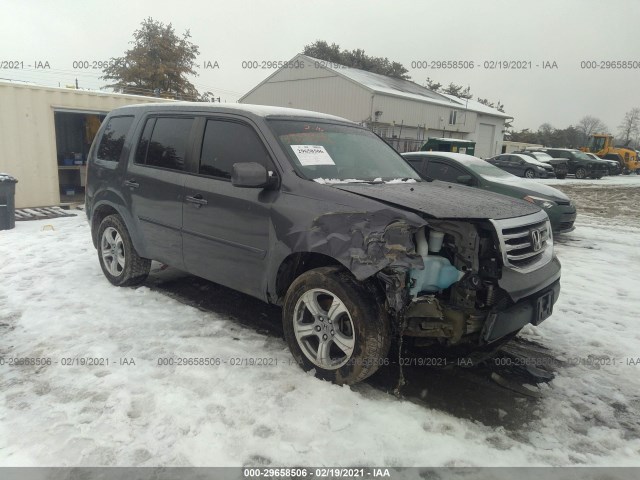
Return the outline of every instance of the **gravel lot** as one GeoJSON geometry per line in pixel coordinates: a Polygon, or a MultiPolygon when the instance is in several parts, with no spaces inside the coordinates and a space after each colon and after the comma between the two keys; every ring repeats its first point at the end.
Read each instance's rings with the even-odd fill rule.
{"type": "Polygon", "coordinates": [[[573,179],[561,180],[542,180],[540,181],[560,190],[569,196],[576,204],[579,213],[587,215],[619,220],[626,224],[630,221],[640,221],[640,176],[631,175],[625,176],[606,177],[600,180],[588,180],[582,181],[573,179]]]}

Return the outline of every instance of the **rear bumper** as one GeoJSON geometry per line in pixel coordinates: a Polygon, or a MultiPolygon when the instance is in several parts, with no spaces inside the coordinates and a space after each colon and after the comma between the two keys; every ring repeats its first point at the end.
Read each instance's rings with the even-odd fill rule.
{"type": "Polygon", "coordinates": [[[481,334],[481,338],[484,343],[490,343],[518,330],[529,324],[538,325],[547,318],[551,314],[553,307],[559,296],[560,290],[560,283],[558,279],[553,284],[536,294],[521,300],[508,309],[503,311],[490,313],[486,320],[481,334]]]}

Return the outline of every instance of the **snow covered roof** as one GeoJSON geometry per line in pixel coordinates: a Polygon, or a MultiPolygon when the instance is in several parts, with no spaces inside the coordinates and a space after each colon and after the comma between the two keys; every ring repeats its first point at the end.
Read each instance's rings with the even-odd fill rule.
{"type": "Polygon", "coordinates": [[[445,94],[435,92],[412,81],[399,79],[350,67],[342,66],[301,54],[295,58],[302,58],[312,62],[317,62],[319,68],[324,68],[353,81],[376,93],[400,97],[445,106],[473,111],[484,114],[505,118],[511,118],[511,116],[474,100],[468,100],[445,94]]]}

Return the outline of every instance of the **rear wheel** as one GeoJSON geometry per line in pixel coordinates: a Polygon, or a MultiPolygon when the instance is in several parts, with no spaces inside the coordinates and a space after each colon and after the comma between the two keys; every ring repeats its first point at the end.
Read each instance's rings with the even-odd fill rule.
{"type": "Polygon", "coordinates": [[[363,380],[375,372],[386,360],[390,344],[390,326],[388,316],[376,299],[373,290],[357,280],[348,272],[340,267],[322,267],[304,273],[293,282],[286,294],[283,311],[283,323],[285,338],[296,361],[306,371],[315,369],[315,376],[339,384],[353,384],[363,380]]]}
{"type": "Polygon", "coordinates": [[[587,173],[585,169],[581,167],[580,167],[576,169],[575,176],[578,179],[585,179],[587,175],[587,173]]]}
{"type": "Polygon", "coordinates": [[[145,280],[150,270],[151,260],[142,258],[137,254],[125,225],[120,216],[116,215],[109,215],[102,220],[98,232],[98,253],[100,264],[104,274],[113,285],[120,286],[129,286],[138,284],[145,280]]]}
{"type": "Polygon", "coordinates": [[[526,171],[525,169],[524,176],[527,178],[535,178],[535,173],[533,169],[527,169],[526,171]]]}

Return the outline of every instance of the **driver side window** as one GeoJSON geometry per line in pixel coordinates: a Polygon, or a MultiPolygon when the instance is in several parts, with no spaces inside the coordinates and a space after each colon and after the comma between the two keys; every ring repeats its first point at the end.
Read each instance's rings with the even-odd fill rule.
{"type": "Polygon", "coordinates": [[[261,140],[252,128],[244,124],[230,121],[214,120],[207,120],[202,146],[198,173],[224,179],[231,179],[233,164],[245,162],[256,162],[264,166],[268,171],[271,167],[268,154],[261,140]]]}

